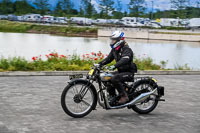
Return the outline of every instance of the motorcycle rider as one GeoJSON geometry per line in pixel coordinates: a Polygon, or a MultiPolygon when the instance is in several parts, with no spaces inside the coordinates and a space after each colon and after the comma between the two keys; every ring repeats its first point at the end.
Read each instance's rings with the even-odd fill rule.
{"type": "MultiPolygon", "coordinates": [[[[131,48],[129,48],[128,44],[124,39],[124,32],[118,31],[114,31],[110,37],[111,41],[110,45],[112,49],[111,50],[109,54],[105,59],[98,63],[102,66],[111,63],[115,58],[116,64],[110,67],[113,70],[117,68],[119,70],[113,73],[114,76],[111,79],[111,81],[113,85],[117,90],[119,93],[119,94],[121,97],[118,102],[118,104],[123,104],[129,101],[129,99],[125,89],[122,83],[126,81],[130,81],[133,80],[134,76],[134,73],[137,72],[137,68],[135,64],[134,62],[133,64],[133,52],[131,48]]],[[[108,90],[110,95],[115,95],[115,90],[113,87],[112,89],[108,90]]]]}

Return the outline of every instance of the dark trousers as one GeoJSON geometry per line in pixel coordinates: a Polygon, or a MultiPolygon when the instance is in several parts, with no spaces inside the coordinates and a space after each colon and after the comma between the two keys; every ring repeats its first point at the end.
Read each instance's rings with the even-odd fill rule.
{"type": "Polygon", "coordinates": [[[121,96],[122,95],[126,94],[126,91],[122,83],[125,82],[132,81],[134,77],[134,73],[128,72],[120,72],[122,73],[118,72],[114,72],[111,74],[115,75],[111,78],[111,83],[113,84],[114,88],[110,88],[108,91],[110,95],[114,95],[115,93],[115,87],[121,96]]]}

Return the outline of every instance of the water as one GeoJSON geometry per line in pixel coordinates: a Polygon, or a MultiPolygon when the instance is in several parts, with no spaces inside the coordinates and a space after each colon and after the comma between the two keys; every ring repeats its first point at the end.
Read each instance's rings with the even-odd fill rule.
{"type": "MultiPolygon", "coordinates": [[[[49,52],[55,51],[61,54],[67,55],[75,53],[80,55],[88,53],[101,51],[103,53],[108,54],[110,50],[109,42],[109,38],[92,38],[74,37],[70,37],[54,36],[43,34],[32,34],[10,33],[0,33],[0,56],[7,58],[17,56],[25,57],[27,60],[31,60],[33,56],[37,56],[42,55],[45,59],[45,55],[51,53],[49,52]]],[[[186,64],[191,68],[195,70],[200,70],[200,42],[185,42],[163,41],[159,41],[137,40],[128,40],[127,41],[137,57],[143,58],[144,57],[151,57],[155,63],[160,64],[160,61],[165,60],[163,61],[168,61],[166,68],[173,68],[178,65],[182,66],[186,64]]]]}

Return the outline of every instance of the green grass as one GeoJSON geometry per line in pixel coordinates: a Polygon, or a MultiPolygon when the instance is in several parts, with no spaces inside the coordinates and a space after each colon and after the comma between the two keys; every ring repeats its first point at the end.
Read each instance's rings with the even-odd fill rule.
{"type": "Polygon", "coordinates": [[[83,34],[81,35],[90,34],[97,35],[97,28],[81,27],[63,26],[54,26],[38,25],[29,23],[15,22],[2,20],[1,22],[0,20],[0,32],[13,32],[26,33],[30,32],[37,33],[44,33],[55,34],[59,35],[59,34],[63,35],[74,34],[83,34]]]}

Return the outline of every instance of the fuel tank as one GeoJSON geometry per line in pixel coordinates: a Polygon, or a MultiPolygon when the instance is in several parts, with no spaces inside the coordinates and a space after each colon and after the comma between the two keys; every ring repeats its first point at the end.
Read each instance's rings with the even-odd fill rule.
{"type": "Polygon", "coordinates": [[[103,73],[102,74],[101,72],[100,77],[102,81],[109,81],[113,76],[113,74],[106,72],[103,73]]]}

